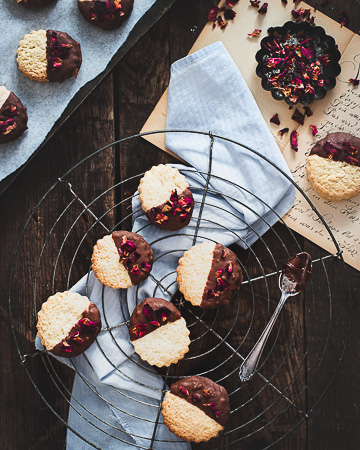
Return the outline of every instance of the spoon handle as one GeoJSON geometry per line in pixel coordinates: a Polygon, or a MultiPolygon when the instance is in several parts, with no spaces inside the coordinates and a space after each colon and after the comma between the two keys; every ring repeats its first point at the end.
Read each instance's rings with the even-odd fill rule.
{"type": "Polygon", "coordinates": [[[244,382],[249,380],[254,374],[268,338],[286,300],[289,295],[283,291],[278,304],[271,318],[266,326],[257,342],[243,362],[240,367],[239,374],[240,380],[244,382]]]}

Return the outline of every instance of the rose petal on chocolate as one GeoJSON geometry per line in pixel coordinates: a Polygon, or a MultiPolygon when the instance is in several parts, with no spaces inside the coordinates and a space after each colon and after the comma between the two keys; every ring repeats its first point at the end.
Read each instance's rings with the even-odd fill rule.
{"type": "Polygon", "coordinates": [[[227,270],[228,273],[232,273],[233,269],[233,266],[231,262],[227,265],[226,271],[227,270]]]}
{"type": "Polygon", "coordinates": [[[327,141],[323,144],[323,148],[325,152],[326,152],[329,159],[332,159],[335,155],[335,157],[339,155],[340,154],[340,150],[336,149],[327,141]]]}
{"type": "Polygon", "coordinates": [[[268,3],[263,3],[263,5],[259,8],[257,12],[260,14],[266,14],[268,6],[268,3]]]}
{"type": "Polygon", "coordinates": [[[150,272],[152,268],[152,267],[149,263],[145,262],[143,262],[142,265],[141,269],[146,272],[150,272]]]}
{"type": "Polygon", "coordinates": [[[224,291],[230,288],[230,286],[221,278],[217,278],[217,289],[221,291],[224,291]]]}
{"type": "Polygon", "coordinates": [[[221,276],[224,270],[225,269],[221,268],[217,270],[215,274],[216,278],[221,276]]]}
{"type": "Polygon", "coordinates": [[[17,128],[17,123],[13,120],[15,119],[11,118],[4,121],[0,121],[0,133],[4,135],[6,135],[10,133],[15,129],[17,128]]]}
{"type": "Polygon", "coordinates": [[[143,308],[143,312],[146,318],[150,321],[152,320],[154,316],[154,312],[152,308],[149,304],[145,303],[144,307],[143,308]]]}
{"type": "Polygon", "coordinates": [[[275,125],[280,125],[280,121],[277,113],[275,114],[271,117],[269,121],[272,123],[277,124],[275,125]]]}
{"type": "Polygon", "coordinates": [[[259,37],[261,33],[262,30],[260,29],[255,29],[252,33],[248,34],[248,37],[259,37]]]}
{"type": "Polygon", "coordinates": [[[2,111],[2,115],[9,118],[13,118],[15,116],[19,114],[19,113],[16,106],[14,105],[10,105],[10,106],[2,111]]]}
{"type": "Polygon", "coordinates": [[[211,299],[215,297],[215,291],[211,289],[209,289],[206,293],[207,299],[211,299]]]}
{"type": "Polygon", "coordinates": [[[345,156],[345,161],[350,164],[353,165],[357,165],[359,161],[358,160],[358,159],[351,156],[347,156],[346,158],[345,156]]]}
{"type": "Polygon", "coordinates": [[[77,332],[73,333],[70,337],[69,335],[68,340],[74,341],[75,342],[80,345],[81,344],[84,342],[84,339],[81,338],[79,334],[79,332],[77,332]]]}
{"type": "Polygon", "coordinates": [[[204,397],[209,398],[212,394],[211,390],[209,389],[203,389],[202,394],[203,392],[204,397]]]}
{"type": "Polygon", "coordinates": [[[282,136],[289,131],[289,128],[285,127],[287,128],[284,128],[278,131],[278,133],[281,137],[282,136]]]}
{"type": "Polygon", "coordinates": [[[302,114],[296,107],[294,111],[292,117],[291,115],[291,119],[297,122],[302,125],[304,124],[304,120],[305,118],[304,114],[302,114]]]}
{"type": "Polygon", "coordinates": [[[92,332],[96,331],[98,324],[99,323],[89,320],[91,319],[85,318],[83,318],[78,321],[79,326],[84,330],[88,332],[92,332]]]}
{"type": "Polygon", "coordinates": [[[188,389],[184,386],[180,385],[179,387],[179,391],[183,393],[183,394],[188,396],[189,394],[189,393],[188,389]]]}
{"type": "Polygon", "coordinates": [[[343,147],[349,154],[353,156],[357,154],[359,150],[354,146],[351,145],[350,142],[345,141],[343,142],[342,143],[343,147]]]}
{"type": "Polygon", "coordinates": [[[166,321],[169,316],[171,312],[167,307],[163,306],[156,310],[155,313],[156,315],[161,318],[162,321],[166,321]]]}
{"type": "Polygon", "coordinates": [[[64,341],[62,344],[61,349],[62,351],[71,353],[73,350],[73,346],[64,341]]]}
{"type": "Polygon", "coordinates": [[[145,334],[146,334],[148,329],[148,325],[145,323],[138,323],[133,327],[132,331],[136,336],[140,338],[141,337],[145,334]]]}
{"type": "Polygon", "coordinates": [[[203,406],[208,407],[214,411],[216,410],[216,407],[214,402],[211,402],[207,404],[205,403],[204,402],[203,406]]]}
{"type": "Polygon", "coordinates": [[[150,322],[153,326],[160,327],[160,322],[158,321],[150,321],[150,322]]]}
{"type": "Polygon", "coordinates": [[[221,412],[217,410],[216,409],[215,414],[216,418],[219,418],[222,414],[222,412],[221,412]]]}
{"type": "Polygon", "coordinates": [[[297,152],[298,150],[298,132],[295,130],[294,129],[291,133],[290,138],[291,147],[293,150],[297,152]]]}
{"type": "Polygon", "coordinates": [[[226,253],[225,249],[222,249],[221,256],[222,260],[223,259],[226,257],[226,253]]]}

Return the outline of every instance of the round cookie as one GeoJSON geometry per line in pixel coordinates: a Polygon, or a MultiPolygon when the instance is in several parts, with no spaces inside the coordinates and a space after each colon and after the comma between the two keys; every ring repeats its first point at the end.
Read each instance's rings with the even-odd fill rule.
{"type": "Polygon", "coordinates": [[[318,141],[311,150],[306,166],[309,180],[312,184],[314,189],[322,198],[332,201],[338,201],[347,199],[360,193],[360,139],[350,134],[341,132],[335,132],[318,141]]]}
{"type": "Polygon", "coordinates": [[[78,7],[83,17],[89,22],[96,26],[105,30],[112,30],[120,27],[123,23],[131,14],[133,7],[134,0],[78,0],[78,7]]]}
{"type": "Polygon", "coordinates": [[[133,285],[137,285],[141,282],[148,278],[153,264],[154,259],[153,252],[149,244],[139,234],[122,230],[114,232],[97,241],[92,254],[92,268],[96,277],[105,285],[114,288],[128,288],[133,285]]]}
{"type": "Polygon", "coordinates": [[[77,356],[89,348],[101,330],[101,322],[99,310],[94,303],[90,302],[88,298],[74,292],[66,291],[64,292],[59,292],[49,298],[42,306],[38,314],[38,321],[37,325],[38,335],[41,340],[42,345],[50,352],[58,356],[65,357],[73,357],[77,356]]]}
{"type": "Polygon", "coordinates": [[[212,309],[229,303],[233,296],[239,288],[243,280],[242,271],[235,254],[230,250],[221,244],[216,244],[212,242],[203,242],[202,244],[194,246],[187,250],[180,259],[177,269],[177,280],[180,290],[184,296],[185,300],[189,301],[195,306],[199,306],[204,309],[212,309]]]}
{"type": "Polygon", "coordinates": [[[180,230],[189,224],[194,207],[194,200],[188,184],[185,178],[177,169],[170,166],[160,165],[151,168],[140,181],[138,189],[139,193],[139,199],[149,221],[160,228],[173,231],[180,230]]]}
{"type": "Polygon", "coordinates": [[[162,406],[162,413],[164,422],[173,433],[178,437],[188,441],[197,442],[207,441],[216,436],[223,430],[229,419],[230,411],[229,399],[225,388],[219,385],[208,378],[199,376],[191,376],[174,383],[166,394],[162,406]]]}
{"type": "Polygon", "coordinates": [[[190,343],[189,334],[190,334],[185,321],[181,316],[180,312],[172,303],[160,298],[152,298],[148,297],[136,306],[131,316],[129,327],[130,340],[139,356],[150,364],[160,367],[167,366],[177,363],[188,352],[190,343]]]}
{"type": "Polygon", "coordinates": [[[27,128],[27,123],[28,119],[27,110],[23,105],[20,99],[12,92],[7,90],[4,86],[0,86],[0,144],[9,142],[14,140],[21,136],[27,128]]]}
{"type": "Polygon", "coordinates": [[[73,76],[77,76],[82,63],[82,56],[80,44],[65,32],[50,30],[38,30],[25,35],[23,40],[20,41],[17,53],[17,60],[19,68],[24,74],[24,75],[32,80],[41,82],[50,81],[62,81],[73,76]]]}
{"type": "Polygon", "coordinates": [[[18,5],[19,4],[21,4],[25,7],[30,9],[36,8],[40,8],[48,5],[52,3],[57,0],[17,0],[18,5]]]}

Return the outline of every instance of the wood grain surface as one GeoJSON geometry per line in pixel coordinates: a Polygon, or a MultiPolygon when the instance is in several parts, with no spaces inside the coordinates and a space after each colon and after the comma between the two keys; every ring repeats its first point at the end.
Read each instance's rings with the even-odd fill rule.
{"type": "MultiPolygon", "coordinates": [[[[92,245],[105,231],[81,203],[91,204],[91,211],[110,229],[129,213],[127,205],[112,209],[113,205],[131,196],[137,186],[137,181],[113,188],[119,182],[146,170],[155,164],[175,161],[172,157],[142,139],[109,148],[75,168],[58,184],[58,179],[86,156],[114,140],[138,133],[168,84],[171,63],[187,54],[206,22],[208,11],[214,0],[177,0],[173,6],[122,59],[110,74],[32,160],[0,199],[2,244],[1,249],[1,342],[0,363],[1,371],[0,448],[8,450],[64,449],[66,426],[59,418],[67,419],[69,393],[73,372],[55,361],[30,356],[21,364],[10,325],[12,321],[22,355],[34,353],[35,313],[49,294],[73,285],[89,268],[92,245]],[[44,403],[25,373],[27,369],[49,404],[44,403]],[[15,247],[29,216],[29,220],[20,247],[15,247]],[[12,302],[10,312],[7,304],[10,284],[12,302]],[[41,201],[50,188],[52,194],[41,201]],[[55,410],[59,417],[50,412],[49,406],[55,410]]],[[[315,266],[316,280],[323,280],[313,285],[310,291],[289,301],[273,332],[264,352],[258,374],[248,383],[240,386],[236,372],[241,360],[230,348],[236,348],[243,357],[252,347],[275,307],[278,298],[277,279],[269,277],[268,282],[248,283],[242,288],[234,323],[234,309],[220,310],[214,324],[215,334],[209,332],[192,346],[191,354],[201,354],[208,348],[216,348],[210,354],[182,364],[172,374],[209,371],[209,377],[222,378],[231,393],[232,412],[230,427],[234,431],[206,444],[193,445],[194,449],[208,450],[213,448],[258,450],[270,447],[283,450],[318,450],[359,449],[360,391],[358,380],[360,368],[360,339],[358,301],[360,286],[360,273],[347,266],[353,300],[351,324],[347,349],[338,373],[325,396],[317,405],[319,398],[331,380],[340,360],[348,332],[349,307],[345,274],[338,260],[330,258],[315,266]],[[221,339],[232,328],[226,345],[221,339]],[[326,283],[324,265],[329,278],[326,283]],[[286,364],[278,365],[286,357],[286,364]]],[[[262,275],[261,265],[267,273],[275,272],[274,260],[283,261],[287,255],[283,244],[293,253],[301,247],[316,259],[327,254],[322,250],[279,223],[248,251],[235,249],[250,279],[262,275]]],[[[346,10],[350,19],[348,27],[358,33],[360,26],[360,5],[358,0],[331,0],[326,6],[311,0],[310,4],[337,21],[341,10],[346,10]]],[[[192,334],[192,338],[207,331],[199,326],[192,334]]],[[[190,312],[183,311],[189,322],[195,319],[190,312]]]]}

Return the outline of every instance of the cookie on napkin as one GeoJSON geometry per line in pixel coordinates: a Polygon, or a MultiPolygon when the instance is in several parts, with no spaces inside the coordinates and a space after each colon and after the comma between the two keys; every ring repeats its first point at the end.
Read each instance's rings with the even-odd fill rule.
{"type": "Polygon", "coordinates": [[[188,352],[190,343],[189,334],[190,334],[185,321],[180,312],[172,303],[160,298],[152,298],[148,297],[136,306],[131,316],[129,327],[130,340],[139,356],[150,364],[160,367],[176,364],[188,352]]]}
{"type": "Polygon", "coordinates": [[[88,298],[75,292],[66,291],[64,292],[59,292],[49,298],[42,306],[38,314],[38,321],[37,325],[38,335],[41,340],[42,345],[50,352],[58,356],[70,358],[77,356],[89,348],[101,330],[101,322],[99,310],[94,303],[90,302],[88,298]]]}
{"type": "Polygon", "coordinates": [[[14,140],[21,136],[28,127],[27,126],[28,119],[27,110],[24,106],[19,98],[12,92],[7,90],[4,86],[0,86],[0,144],[9,142],[14,140]]]}
{"type": "Polygon", "coordinates": [[[160,228],[173,231],[180,230],[189,224],[192,214],[194,206],[194,200],[190,189],[185,177],[177,169],[170,166],[158,165],[151,168],[140,181],[138,189],[139,193],[139,199],[149,221],[153,224],[160,228]]]}
{"type": "Polygon", "coordinates": [[[199,306],[204,309],[211,309],[228,304],[241,285],[243,278],[241,268],[237,260],[235,253],[221,244],[216,244],[212,242],[203,242],[202,244],[194,246],[187,250],[180,259],[177,269],[177,280],[179,288],[185,299],[191,302],[195,306],[199,306]]]}
{"type": "Polygon", "coordinates": [[[122,230],[114,232],[97,241],[92,254],[92,268],[96,277],[105,285],[114,288],[128,288],[133,285],[137,285],[141,282],[148,278],[153,264],[154,259],[153,252],[149,244],[139,234],[122,230]]]}
{"type": "Polygon", "coordinates": [[[23,40],[20,41],[17,53],[17,61],[19,69],[23,72],[26,77],[32,80],[41,82],[50,81],[62,81],[73,76],[77,76],[82,63],[82,56],[80,44],[65,32],[52,30],[37,30],[25,35],[23,40]]]}
{"type": "Polygon", "coordinates": [[[225,388],[208,378],[199,376],[191,376],[171,385],[170,391],[166,393],[165,398],[162,404],[162,413],[165,423],[171,431],[181,438],[187,441],[197,442],[207,441],[216,436],[223,430],[229,419],[230,409],[228,394],[225,388]]]}

